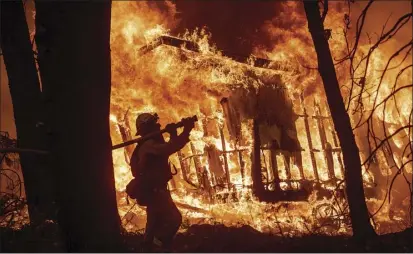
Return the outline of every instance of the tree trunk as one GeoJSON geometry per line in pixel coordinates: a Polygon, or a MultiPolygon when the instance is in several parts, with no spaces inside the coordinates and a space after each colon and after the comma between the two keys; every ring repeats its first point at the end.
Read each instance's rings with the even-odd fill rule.
{"type": "Polygon", "coordinates": [[[38,58],[43,87],[47,97],[48,109],[51,125],[51,149],[55,169],[58,173],[59,198],[58,202],[61,209],[59,215],[59,223],[65,234],[69,251],[95,251],[100,252],[117,251],[120,240],[120,220],[117,208],[113,166],[111,152],[111,141],[109,131],[109,118],[111,75],[110,48],[110,35],[111,1],[58,2],[38,0],[36,4],[36,41],[39,53],[38,58]]]}
{"type": "MultiPolygon", "coordinates": [[[[1,1],[1,46],[8,77],[13,106],[15,122],[17,133],[18,148],[29,149],[46,150],[46,134],[43,128],[40,127],[43,121],[42,112],[42,102],[40,86],[27,24],[22,1],[1,1]]],[[[52,186],[51,172],[47,172],[47,156],[31,153],[20,153],[20,160],[24,181],[25,191],[28,204],[30,221],[34,224],[38,224],[47,218],[51,219],[53,210],[52,205],[54,192],[52,186]]]]}
{"type": "Polygon", "coordinates": [[[346,111],[340,91],[338,82],[328,42],[324,34],[324,30],[317,1],[304,1],[304,7],[308,22],[309,31],[312,37],[317,55],[318,61],[318,69],[324,84],[327,99],[336,131],[342,148],[345,170],[346,193],[348,200],[353,230],[354,237],[358,239],[365,239],[375,235],[375,233],[370,223],[369,213],[366,204],[363,186],[361,162],[358,148],[356,144],[349,117],[346,111]]]}
{"type": "MultiPolygon", "coordinates": [[[[410,215],[411,225],[413,225],[413,187],[411,191],[410,206],[410,215]]],[[[413,143],[412,136],[410,136],[411,140],[410,138],[411,149],[410,149],[412,152],[413,148],[413,143]]],[[[412,13],[413,11],[413,0],[411,0],[411,1],[412,13]]],[[[412,176],[411,183],[413,183],[413,173],[412,171],[412,176]]],[[[413,53],[413,49],[411,49],[411,53],[413,53]]]]}

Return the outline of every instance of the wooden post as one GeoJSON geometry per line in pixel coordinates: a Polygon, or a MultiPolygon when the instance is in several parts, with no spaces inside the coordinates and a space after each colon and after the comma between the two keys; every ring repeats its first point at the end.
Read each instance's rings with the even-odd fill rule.
{"type": "Polygon", "coordinates": [[[253,182],[253,190],[254,194],[260,198],[264,193],[264,188],[261,177],[261,157],[260,159],[261,143],[259,133],[259,122],[256,118],[253,121],[253,137],[254,141],[253,152],[253,161],[252,165],[251,174],[253,182]]]}
{"type": "Polygon", "coordinates": [[[330,180],[334,180],[336,179],[334,171],[334,165],[333,154],[333,150],[331,144],[328,142],[327,141],[325,148],[325,157],[328,169],[329,175],[330,180]],[[331,171],[330,169],[331,167],[331,171]]]}
{"type": "Polygon", "coordinates": [[[186,162],[183,159],[184,157],[181,151],[178,151],[177,153],[180,164],[181,169],[182,177],[187,183],[188,181],[187,168],[186,162]]]}
{"type": "Polygon", "coordinates": [[[208,173],[208,172],[205,166],[203,168],[202,178],[203,180],[203,185],[208,195],[209,200],[211,203],[214,202],[214,190],[211,185],[209,180],[208,173]]]}
{"type": "Polygon", "coordinates": [[[231,139],[237,142],[240,140],[241,134],[241,125],[239,112],[236,110],[231,106],[228,98],[223,98],[220,102],[224,115],[225,119],[225,123],[231,139]]]}
{"type": "Polygon", "coordinates": [[[329,160],[326,149],[327,139],[324,127],[323,120],[326,118],[321,115],[321,111],[319,105],[315,102],[314,101],[315,112],[315,116],[312,118],[316,119],[317,123],[318,131],[321,143],[321,146],[323,151],[324,159],[326,163],[329,180],[333,180],[335,178],[334,169],[334,163],[333,165],[329,165],[329,160]],[[330,167],[333,166],[332,168],[330,167]]]}
{"type": "Polygon", "coordinates": [[[238,151],[239,162],[240,166],[240,171],[242,179],[242,184],[244,187],[245,183],[245,166],[242,156],[242,151],[238,151]]]}
{"type": "Polygon", "coordinates": [[[273,141],[272,149],[270,151],[270,156],[271,168],[273,172],[274,178],[274,183],[276,192],[281,190],[280,185],[280,181],[278,169],[277,158],[276,159],[277,154],[276,149],[278,149],[279,148],[277,143],[275,142],[277,141],[273,141]]]}
{"type": "Polygon", "coordinates": [[[219,131],[221,139],[222,149],[224,161],[224,167],[226,175],[227,181],[227,185],[229,191],[231,188],[231,184],[229,170],[227,158],[226,149],[226,145],[225,138],[223,133],[223,129],[220,125],[219,130],[219,131]]]}
{"type": "MultiPolygon", "coordinates": [[[[269,179],[269,171],[270,169],[268,167],[265,154],[264,150],[260,149],[260,156],[262,156],[264,161],[264,165],[266,166],[262,167],[261,168],[261,174],[265,173],[266,181],[266,182],[264,187],[268,187],[269,179]]],[[[271,163],[270,161],[269,164],[271,163]]],[[[262,163],[261,164],[262,166],[262,163]]]]}
{"type": "MultiPolygon", "coordinates": [[[[344,177],[344,167],[343,162],[341,158],[341,154],[339,151],[337,154],[339,166],[340,166],[340,171],[343,177],[344,177]]],[[[336,131],[335,133],[334,128],[332,128],[331,133],[333,138],[333,142],[336,149],[337,148],[339,147],[337,137],[336,131]]],[[[332,127],[334,126],[332,122],[331,118],[329,118],[330,124],[332,127]]]]}
{"type": "Polygon", "coordinates": [[[309,149],[311,161],[313,168],[316,181],[319,182],[319,178],[318,171],[314,154],[313,147],[312,143],[310,130],[308,116],[304,103],[303,95],[301,94],[300,98],[303,109],[304,115],[303,114],[304,120],[306,133],[309,149]]]}
{"type": "Polygon", "coordinates": [[[291,172],[290,163],[291,155],[289,151],[280,150],[280,154],[283,156],[285,168],[286,174],[287,179],[286,180],[287,184],[291,187],[290,185],[291,181],[291,172]]]}
{"type": "MultiPolygon", "coordinates": [[[[197,156],[194,156],[193,158],[195,166],[198,182],[198,183],[201,189],[202,188],[204,187],[203,185],[202,174],[202,170],[199,159],[197,156]]],[[[192,142],[190,144],[192,153],[193,155],[197,154],[195,147],[192,142]]]]}
{"type": "Polygon", "coordinates": [[[296,164],[299,170],[300,178],[300,179],[304,180],[305,179],[303,166],[302,161],[302,157],[301,150],[299,151],[294,151],[293,154],[294,161],[296,164]],[[298,162],[297,164],[297,160],[300,160],[299,164],[298,162]]]}

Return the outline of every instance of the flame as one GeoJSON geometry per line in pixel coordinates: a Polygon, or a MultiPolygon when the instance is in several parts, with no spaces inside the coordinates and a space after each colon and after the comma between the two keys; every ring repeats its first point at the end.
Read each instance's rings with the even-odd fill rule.
{"type": "MultiPolygon", "coordinates": [[[[272,171],[269,160],[272,156],[269,151],[263,152],[268,180],[273,181],[278,172],[281,190],[305,188],[305,184],[300,182],[304,178],[311,181],[319,180],[322,189],[334,190],[339,182],[344,179],[342,164],[343,158],[339,151],[340,145],[333,142],[335,135],[333,123],[310,116],[327,117],[329,112],[322,84],[314,65],[316,56],[301,7],[299,2],[283,2],[281,14],[263,24],[263,29],[274,43],[272,48],[255,47],[254,55],[282,63],[282,70],[271,70],[252,68],[254,57],[249,58],[249,64],[240,64],[222,55],[211,41],[211,35],[204,28],[187,31],[178,37],[196,44],[200,52],[196,53],[183,47],[179,48],[156,44],[163,35],[169,36],[177,21],[173,18],[176,12],[172,3],[166,1],[167,11],[159,9],[156,4],[149,2],[127,2],[121,1],[112,3],[111,51],[112,58],[111,134],[113,143],[122,143],[118,119],[128,111],[133,118],[141,112],[158,112],[161,125],[178,121],[183,117],[196,115],[200,118],[190,137],[193,148],[188,145],[182,151],[191,167],[187,177],[194,183],[199,184],[195,166],[196,162],[207,173],[210,186],[220,179],[212,179],[214,170],[206,158],[206,147],[212,146],[217,149],[223,170],[228,170],[235,191],[223,190],[210,194],[193,191],[181,174],[174,177],[173,199],[181,204],[180,208],[186,218],[192,222],[213,223],[217,221],[229,225],[248,224],[261,231],[271,231],[285,235],[298,235],[306,233],[309,229],[320,230],[318,226],[325,218],[315,214],[329,207],[333,214],[338,213],[342,204],[334,199],[318,199],[316,191],[304,202],[282,202],[271,204],[256,200],[251,191],[251,156],[253,148],[252,121],[247,112],[255,106],[249,100],[241,111],[242,122],[240,127],[243,144],[236,144],[230,135],[220,100],[238,88],[255,89],[265,86],[264,77],[271,80],[278,76],[292,98],[294,113],[298,115],[308,114],[309,118],[299,117],[294,124],[300,145],[305,151],[301,152],[303,176],[297,162],[282,154],[273,155],[279,169],[272,171]],[[294,27],[284,28],[276,25],[284,20],[291,20],[294,27]],[[333,151],[330,158],[323,139],[328,140],[333,151]],[[231,195],[221,200],[210,201],[215,195],[231,195]],[[154,48],[145,53],[140,50],[144,46],[154,48]],[[300,93],[306,94],[302,102],[298,103],[300,93]],[[241,156],[244,162],[240,162],[237,150],[242,150],[241,156]],[[289,177],[296,182],[288,184],[289,177]],[[241,163],[244,171],[242,178],[241,163]],[[315,104],[320,107],[316,111],[315,104]]],[[[401,68],[393,68],[380,83],[380,75],[385,66],[383,59],[390,57],[391,48],[378,47],[371,57],[371,63],[367,70],[366,89],[373,91],[372,96],[361,98],[365,111],[369,112],[391,92],[393,80],[401,68]],[[375,93],[379,97],[374,100],[375,93]]],[[[394,102],[373,112],[373,119],[378,123],[384,120],[388,125],[387,134],[392,133],[400,126],[408,123],[412,106],[411,89],[396,94],[394,102]]],[[[124,189],[132,177],[123,149],[113,150],[113,156],[119,212],[121,216],[141,218],[144,209],[126,203],[124,189]]],[[[331,8],[324,25],[333,31],[329,42],[333,57],[340,58],[346,46],[342,31],[342,13],[335,8],[331,8]]],[[[341,216],[320,229],[329,234],[352,232],[341,216]]],[[[343,85],[342,94],[346,98],[351,82],[348,77],[348,67],[344,64],[336,67],[339,80],[343,85]]],[[[385,154],[380,150],[376,156],[381,174],[390,175],[385,154]]],[[[400,149],[410,140],[407,132],[394,136],[394,146],[400,149]]],[[[126,230],[136,230],[144,226],[142,219],[128,220],[124,223],[126,230]]],[[[373,185],[377,177],[364,167],[363,178],[366,186],[373,185]]],[[[368,204],[371,212],[379,207],[381,199],[369,199],[368,204]]],[[[371,44],[366,42],[358,53],[357,59],[368,52],[371,44]]],[[[389,219],[384,215],[390,211],[387,206],[377,216],[381,222],[389,219]]],[[[400,76],[400,82],[411,80],[411,71],[400,76]]],[[[180,165],[180,160],[176,154],[170,157],[174,165],[180,165]]],[[[352,124],[357,123],[360,115],[350,113],[352,124]]],[[[358,145],[366,143],[361,134],[356,137],[358,145]]],[[[401,165],[408,158],[396,158],[397,164],[401,165]]],[[[349,112],[358,106],[352,101],[349,112]]],[[[361,68],[355,72],[357,76],[365,71],[361,68]]],[[[134,126],[131,118],[129,125],[134,126]]]]}

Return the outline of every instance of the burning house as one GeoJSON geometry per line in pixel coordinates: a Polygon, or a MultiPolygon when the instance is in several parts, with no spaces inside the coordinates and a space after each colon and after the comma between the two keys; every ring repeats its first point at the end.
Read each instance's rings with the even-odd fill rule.
{"type": "MultiPolygon", "coordinates": [[[[174,7],[169,5],[170,13],[146,3],[133,5],[125,3],[114,5],[112,12],[112,31],[111,38],[112,60],[111,132],[113,145],[134,138],[133,120],[140,112],[157,112],[162,125],[178,121],[183,117],[197,115],[199,120],[191,136],[191,142],[177,154],[171,156],[171,168],[176,174],[169,184],[175,200],[189,223],[201,223],[248,224],[261,231],[283,229],[289,229],[290,234],[300,234],[308,231],[308,227],[327,232],[349,233],[348,211],[344,193],[344,170],[342,154],[316,68],[309,67],[313,64],[314,49],[308,42],[308,33],[306,24],[296,12],[296,4],[290,3],[284,6],[285,10],[293,16],[297,25],[294,31],[273,26],[274,20],[264,23],[265,30],[280,43],[269,52],[257,47],[253,53],[258,57],[220,49],[213,45],[209,34],[200,28],[173,37],[169,31],[174,25],[174,7]]],[[[126,185],[132,177],[128,163],[134,145],[113,151],[119,212],[126,230],[136,230],[144,227],[143,210],[132,203],[124,192],[126,185]]],[[[377,165],[370,170],[363,166],[363,178],[368,207],[373,210],[379,210],[382,191],[377,185],[381,180],[386,158],[380,154],[375,160],[377,165]]],[[[362,160],[367,159],[370,151],[362,135],[356,134],[362,160]]],[[[330,41],[332,49],[345,48],[345,41],[335,38],[330,41]]],[[[330,10],[332,19],[325,22],[333,27],[339,16],[334,10],[330,10]]],[[[346,72],[342,70],[337,72],[341,83],[348,84],[346,72]]],[[[388,221],[388,207],[380,212],[381,221],[388,221]]],[[[380,68],[379,56],[374,56],[373,68],[380,68]]],[[[357,121],[357,114],[352,114],[353,121],[357,121]]],[[[403,114],[403,121],[408,121],[407,114],[403,114]]],[[[366,99],[365,108],[372,104],[366,99]]],[[[372,74],[371,84],[376,85],[372,74]]],[[[407,141],[402,137],[396,142],[407,141]]]]}
{"type": "MultiPolygon", "coordinates": [[[[169,158],[174,178],[168,183],[173,197],[184,217],[184,225],[192,223],[220,223],[228,225],[249,225],[258,230],[293,235],[316,232],[347,234],[351,232],[345,193],[343,156],[317,70],[314,48],[308,33],[305,17],[298,14],[297,2],[283,2],[283,10],[275,15],[272,11],[268,19],[252,22],[260,25],[273,46],[251,46],[249,53],[221,49],[214,45],[210,33],[198,28],[182,33],[171,32],[176,24],[176,9],[172,3],[126,2],[112,3],[111,37],[111,63],[112,77],[110,116],[111,144],[118,144],[135,138],[134,119],[140,112],[158,112],[162,126],[195,114],[199,119],[190,137],[191,142],[179,152],[169,158]]],[[[411,178],[412,167],[405,162],[409,160],[405,147],[411,140],[409,129],[401,130],[372,156],[369,137],[365,137],[363,128],[354,131],[362,160],[364,188],[370,213],[374,213],[376,232],[384,232],[384,224],[390,222],[407,222],[408,213],[402,209],[397,214],[386,201],[389,176],[395,173],[394,168],[404,165],[411,178]]],[[[145,225],[144,210],[129,199],[125,191],[126,186],[132,178],[129,163],[135,144],[112,151],[115,175],[118,209],[124,227],[131,232],[141,230],[145,225]]],[[[376,111],[370,119],[378,137],[389,135],[402,125],[411,122],[412,94],[399,93],[393,105],[376,111]]],[[[385,84],[378,83],[380,76],[376,70],[384,70],[383,56],[389,53],[380,49],[371,58],[367,78],[368,90],[378,94],[379,101],[390,93],[390,81],[383,78],[385,84]]],[[[3,171],[19,164],[0,153],[3,165],[0,177],[0,190],[12,188],[10,196],[16,196],[16,186],[9,181],[11,175],[3,171]]],[[[353,81],[349,80],[347,66],[337,65],[337,74],[345,100],[350,96],[345,88],[353,81]]],[[[334,24],[342,23],[342,14],[332,7],[324,24],[334,31],[341,28],[334,24]]],[[[346,41],[337,35],[328,40],[333,54],[346,48],[346,41]]],[[[365,116],[346,100],[352,124],[357,125],[365,116]]],[[[361,98],[364,112],[372,112],[376,102],[368,96],[361,98]]],[[[402,194],[392,200],[398,207],[405,207],[406,199],[402,194]]],[[[393,78],[411,81],[411,73],[400,77],[395,66],[393,78]]],[[[2,133],[0,142],[3,147],[14,142],[2,133]]],[[[407,193],[406,186],[396,181],[397,191],[407,193]]],[[[362,46],[361,54],[368,51],[367,44],[362,46]]]]}
{"type": "MultiPolygon", "coordinates": [[[[335,187],[339,181],[343,180],[344,172],[340,149],[329,116],[323,116],[319,104],[314,103],[314,115],[309,116],[304,106],[300,115],[294,112],[291,97],[277,74],[273,74],[265,77],[255,76],[260,86],[247,88],[241,86],[234,88],[227,97],[222,97],[219,102],[221,108],[218,112],[222,114],[222,120],[212,116],[203,116],[200,130],[203,137],[211,136],[220,140],[221,144],[210,143],[205,145],[203,151],[198,151],[194,144],[190,144],[188,154],[178,153],[176,158],[179,163],[179,177],[191,185],[204,190],[211,194],[211,187],[216,193],[216,189],[225,189],[230,192],[237,189],[237,185],[241,188],[250,188],[263,190],[274,193],[270,195],[259,194],[258,198],[268,201],[281,201],[307,199],[313,188],[321,190],[327,190],[335,187]],[[303,149],[300,144],[295,123],[299,117],[303,119],[308,149],[303,149]],[[321,149],[314,148],[309,125],[309,118],[316,122],[316,133],[321,149]],[[247,148],[248,138],[243,137],[242,126],[250,120],[250,124],[246,129],[253,138],[252,150],[247,148]],[[310,153],[310,160],[311,170],[304,169],[302,153],[310,153]],[[323,173],[319,171],[314,153],[320,153],[324,164],[323,173]],[[257,179],[251,179],[250,184],[245,184],[247,178],[255,176],[252,171],[257,171],[257,179]],[[239,174],[241,182],[233,183],[230,179],[239,174]],[[245,159],[251,167],[246,175],[245,159]],[[195,182],[191,181],[189,176],[192,172],[196,177],[195,182]],[[231,171],[229,165],[229,156],[234,164],[231,171]],[[326,126],[331,134],[327,137],[326,126]]],[[[198,45],[190,41],[163,35],[150,45],[142,47],[139,51],[141,56],[160,46],[170,46],[199,53],[198,45]]],[[[271,71],[271,67],[274,63],[270,60],[255,58],[249,68],[265,68],[271,71]]],[[[131,140],[131,129],[128,121],[118,125],[123,141],[131,140]]],[[[236,56],[232,60],[247,64],[248,57],[236,56]]],[[[125,159],[128,163],[132,148],[125,148],[125,159]]],[[[177,187],[172,180],[171,188],[177,187]]]]}
{"type": "MultiPolygon", "coordinates": [[[[198,114],[200,122],[190,144],[171,158],[173,170],[176,174],[170,182],[169,188],[177,193],[181,192],[183,200],[189,193],[206,204],[217,204],[236,203],[243,199],[256,199],[260,202],[276,203],[290,201],[307,201],[311,195],[317,193],[316,199],[330,198],[334,195],[339,195],[340,200],[344,198],[344,171],[341,152],[328,110],[315,100],[310,108],[304,104],[304,94],[295,95],[299,106],[293,104],[293,96],[280,77],[280,72],[292,71],[282,68],[283,64],[260,58],[251,58],[224,52],[217,56],[208,56],[204,59],[199,45],[191,41],[165,35],[161,35],[149,44],[142,47],[137,51],[136,57],[149,60],[161,51],[173,53],[188,67],[188,61],[196,66],[189,72],[208,71],[212,73],[218,71],[224,73],[237,66],[239,73],[237,79],[220,82],[229,87],[227,91],[203,87],[205,93],[212,95],[208,105],[188,105],[189,109],[198,108],[190,113],[198,114]]],[[[129,113],[133,110],[128,108],[124,113],[122,122],[117,120],[118,116],[112,115],[112,121],[116,123],[117,133],[123,141],[132,140],[131,118],[135,116],[129,113]]],[[[127,171],[129,159],[134,146],[124,148],[123,170],[127,171]]],[[[371,188],[373,177],[366,172],[366,187],[367,193],[371,188]]],[[[179,66],[169,67],[171,71],[179,71],[179,66]]],[[[174,98],[170,98],[170,106],[174,107],[174,98]]],[[[319,208],[324,209],[326,204],[322,204],[319,208]]],[[[156,111],[156,103],[151,110],[156,111]]],[[[319,213],[316,208],[312,213],[319,213]]],[[[188,203],[186,208],[194,204],[188,203]]]]}

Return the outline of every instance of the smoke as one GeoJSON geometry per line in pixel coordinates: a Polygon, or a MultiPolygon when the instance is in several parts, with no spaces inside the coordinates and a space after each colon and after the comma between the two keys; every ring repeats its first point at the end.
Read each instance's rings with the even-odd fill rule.
{"type": "Polygon", "coordinates": [[[268,41],[268,36],[262,33],[262,24],[267,20],[277,15],[278,10],[281,3],[277,1],[248,1],[244,0],[238,1],[231,1],[227,0],[221,1],[192,1],[179,0],[175,1],[178,17],[180,21],[178,25],[173,31],[175,33],[182,33],[187,29],[192,30],[198,27],[205,27],[207,31],[212,34],[211,41],[216,44],[217,48],[223,50],[227,50],[238,54],[249,55],[252,53],[254,48],[268,41]]]}
{"type": "MultiPolygon", "coordinates": [[[[172,2],[149,1],[127,2],[115,2],[112,7],[112,88],[111,113],[126,112],[126,106],[133,105],[137,111],[150,109],[156,110],[165,122],[174,121],[183,115],[191,115],[200,112],[205,115],[213,115],[219,105],[214,103],[228,92],[229,84],[249,84],[248,74],[238,72],[237,66],[229,64],[222,69],[216,68],[205,53],[202,58],[192,57],[192,53],[181,51],[171,47],[160,47],[144,57],[137,57],[135,52],[150,39],[165,33],[176,36],[185,34],[188,29],[190,35],[184,38],[198,42],[201,47],[213,42],[218,50],[225,50],[235,54],[246,55],[252,54],[280,62],[298,71],[296,78],[287,80],[282,73],[282,82],[288,90],[288,94],[304,92],[304,104],[311,108],[314,99],[320,99],[324,94],[323,84],[316,69],[317,61],[313,43],[308,31],[307,22],[302,3],[297,1],[274,2],[248,1],[190,1],[179,0],[172,2]],[[204,35],[192,36],[192,32],[203,27],[210,36],[206,41],[204,35]]],[[[344,55],[345,41],[343,36],[344,18],[348,11],[344,3],[330,1],[329,12],[325,22],[325,28],[332,30],[332,36],[329,41],[333,57],[337,59],[344,55]]],[[[242,114],[249,115],[254,101],[246,95],[231,91],[231,96],[236,96],[237,107],[242,114]]],[[[338,78],[343,85],[348,78],[348,68],[336,66],[338,78]]],[[[352,33],[358,14],[355,9],[352,13],[352,33]]],[[[394,194],[393,202],[397,204],[403,201],[394,194]]],[[[274,83],[273,79],[261,80],[266,84],[274,83]]],[[[276,101],[268,100],[268,104],[275,107],[276,101]]],[[[374,20],[374,12],[368,18],[374,20]]],[[[359,3],[359,12],[364,4],[359,3]]],[[[370,32],[381,32],[379,28],[370,32]]],[[[402,188],[394,188],[396,192],[402,188]]],[[[365,25],[370,29],[370,23],[365,25]]],[[[300,103],[293,103],[298,107],[300,103]]]]}

